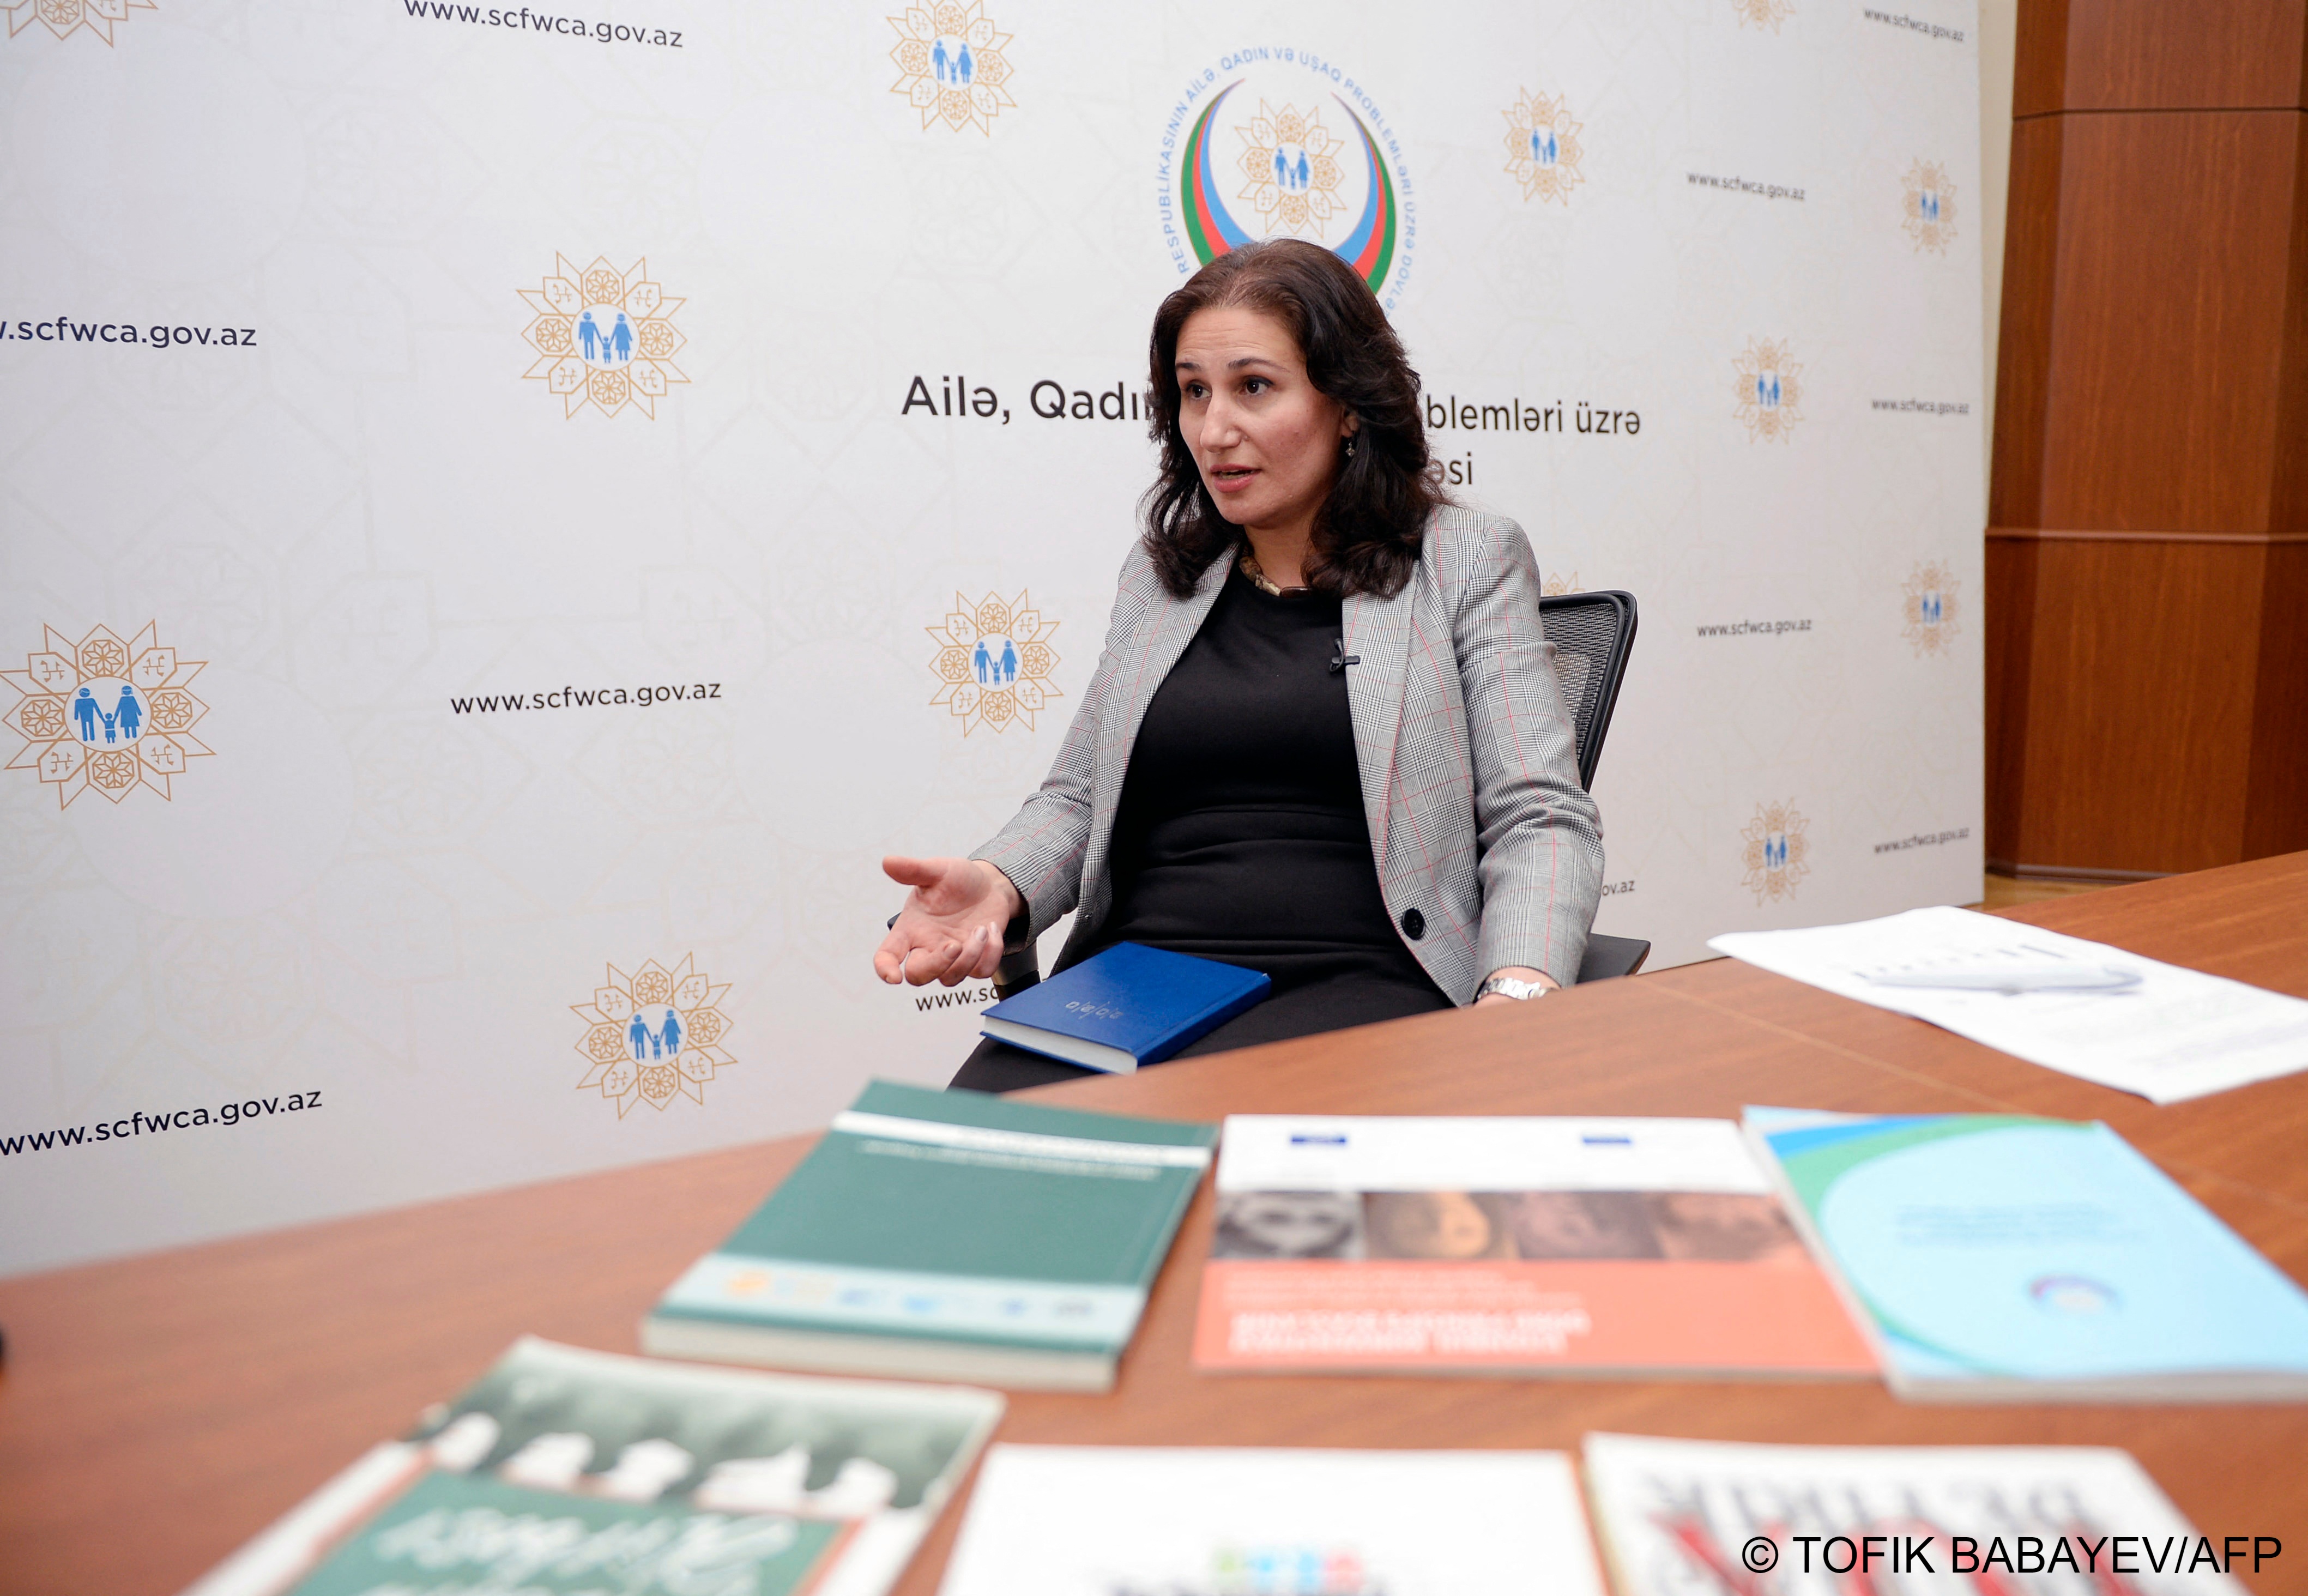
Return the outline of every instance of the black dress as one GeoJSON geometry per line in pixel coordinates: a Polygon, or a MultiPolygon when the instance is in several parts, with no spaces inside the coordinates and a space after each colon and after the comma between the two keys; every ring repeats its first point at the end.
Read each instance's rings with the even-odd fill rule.
{"type": "MultiPolygon", "coordinates": [[[[1343,631],[1340,600],[1305,591],[1270,596],[1234,571],[1199,631],[1150,703],[1131,755],[1113,835],[1113,908],[1080,959],[1126,940],[1260,970],[1274,983],[1269,999],[1181,1051],[1189,1057],[1451,1007],[1451,1001],[1418,964],[1388,915],[1380,888],[1365,817],[1344,671],[1331,667],[1343,631]]],[[[952,1085],[998,1092],[1091,1073],[987,1039],[970,1055],[952,1085]]]]}

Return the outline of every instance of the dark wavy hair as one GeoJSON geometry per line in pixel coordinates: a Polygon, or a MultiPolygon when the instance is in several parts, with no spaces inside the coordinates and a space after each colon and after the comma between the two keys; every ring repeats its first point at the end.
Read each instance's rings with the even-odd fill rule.
{"type": "Polygon", "coordinates": [[[1407,582],[1416,566],[1428,515],[1450,500],[1433,475],[1418,401],[1419,380],[1374,293],[1358,273],[1333,252],[1305,241],[1286,238],[1250,244],[1217,258],[1165,299],[1156,314],[1150,342],[1150,434],[1161,449],[1160,474],[1141,502],[1144,547],[1166,587],[1176,597],[1189,596],[1210,565],[1237,544],[1241,529],[1223,517],[1205,485],[1180,425],[1181,390],[1175,363],[1179,335],[1189,316],[1207,307],[1245,307],[1274,316],[1290,332],[1302,353],[1313,385],[1360,419],[1353,456],[1342,458],[1331,494],[1315,517],[1307,582],[1316,591],[1341,597],[1367,593],[1391,597],[1407,582]]]}

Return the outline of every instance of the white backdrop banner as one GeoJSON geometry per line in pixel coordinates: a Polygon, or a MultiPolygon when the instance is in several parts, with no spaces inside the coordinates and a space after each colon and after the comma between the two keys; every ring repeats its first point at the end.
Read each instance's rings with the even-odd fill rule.
{"type": "Polygon", "coordinates": [[[1629,589],[1642,627],[1597,784],[1610,863],[1599,929],[1653,939],[1659,965],[1701,957],[1709,934],[1860,918],[1977,895],[1982,778],[1977,71],[1972,6],[1959,0],[1516,0],[1426,11],[1353,3],[767,6],[721,0],[531,0],[566,13],[454,0],[0,0],[6,157],[0,240],[6,1056],[0,1081],[0,1271],[27,1269],[743,1142],[821,1125],[871,1075],[942,1083],[974,1040],[986,988],[891,989],[869,968],[893,892],[881,853],[960,853],[988,836],[1041,778],[1090,673],[1153,455],[1142,414],[1152,309],[1201,263],[1245,239],[1289,233],[1334,247],[1372,281],[1424,374],[1434,453],[1457,494],[1521,521],[1552,590],[1629,589]]]}

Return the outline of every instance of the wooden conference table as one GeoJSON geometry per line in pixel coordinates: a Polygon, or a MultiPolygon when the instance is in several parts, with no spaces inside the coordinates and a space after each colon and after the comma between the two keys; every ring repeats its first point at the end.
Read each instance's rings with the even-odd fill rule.
{"type": "MultiPolygon", "coordinates": [[[[0,1590],[11,1596],[168,1596],[365,1450],[470,1381],[520,1333],[629,1352],[640,1315],[682,1267],[720,1238],[809,1146],[797,1139],[0,1282],[9,1363],[0,1384],[0,1590]]],[[[1433,1016],[1043,1090],[1047,1101],[1158,1116],[1214,1119],[1228,1112],[1736,1115],[1747,1102],[1864,1111],[2011,1110],[2107,1121],[2296,1279],[2308,1280],[2308,1074],[2166,1108],[2027,1065],[1933,1028],[1725,961],[1576,989],[1532,1004],[1433,1016]]],[[[2259,1592],[2308,1592],[2308,1406],[1924,1406],[1897,1402],[1879,1385],[1460,1379],[1204,1377],[1188,1365],[1189,1326],[1211,1222],[1207,1185],[1187,1218],[1115,1392],[1100,1397],[1014,1394],[1000,1438],[1034,1442],[1575,1448],[1589,1429],[1781,1442],[2094,1444],[2129,1447],[2205,1535],[2278,1536],[2285,1551],[2244,1584],[2259,1592]]],[[[2012,917],[2308,997],[2308,852],[2020,909],[2012,917]]],[[[951,1509],[900,1590],[934,1592],[960,1515],[951,1509]]]]}

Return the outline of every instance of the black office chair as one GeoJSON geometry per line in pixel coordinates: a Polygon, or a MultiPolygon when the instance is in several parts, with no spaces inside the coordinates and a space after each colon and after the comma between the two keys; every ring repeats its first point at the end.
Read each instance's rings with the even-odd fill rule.
{"type": "MultiPolygon", "coordinates": [[[[1612,591],[1547,596],[1539,601],[1546,638],[1556,645],[1558,678],[1572,716],[1580,784],[1590,789],[1636,634],[1638,615],[1632,594],[1612,591]]],[[[1579,984],[1633,974],[1641,969],[1652,947],[1649,941],[1590,934],[1577,979],[1579,984]]]]}
{"type": "MultiPolygon", "coordinates": [[[[1541,598],[1540,608],[1546,636],[1556,645],[1558,678],[1572,715],[1580,785],[1590,788],[1637,630],[1637,605],[1632,593],[1609,590],[1541,598]]],[[[1649,941],[1590,934],[1576,981],[1581,983],[1630,975],[1639,971],[1652,947],[1649,941]]],[[[1040,979],[1037,949],[1030,945],[1006,953],[993,979],[997,996],[1006,997],[1035,984],[1040,979]]]]}

